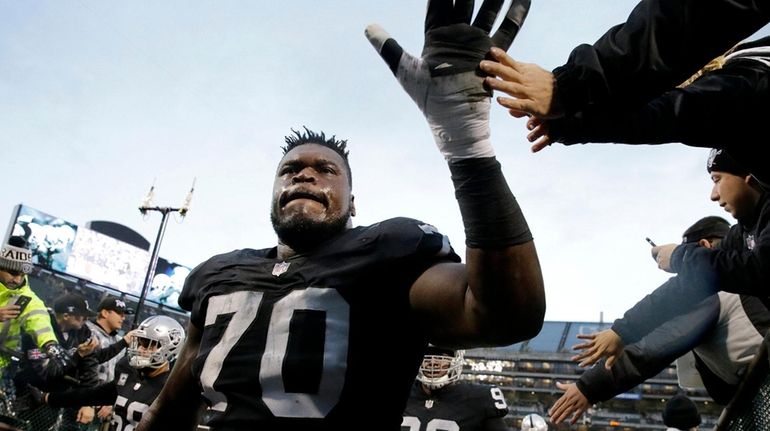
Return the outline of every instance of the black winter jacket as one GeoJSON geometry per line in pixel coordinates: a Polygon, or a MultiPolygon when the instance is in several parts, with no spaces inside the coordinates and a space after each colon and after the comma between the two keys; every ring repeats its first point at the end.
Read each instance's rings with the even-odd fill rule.
{"type": "Polygon", "coordinates": [[[770,116],[770,36],[740,46],[721,68],[707,73],[686,87],[672,89],[642,104],[622,107],[612,104],[589,107],[562,119],[548,121],[549,133],[552,138],[567,145],[590,142],[609,142],[631,144],[657,144],[679,142],[689,146],[724,149],[765,185],[770,185],[770,162],[767,158],[767,120],[770,116]]]}
{"type": "Polygon", "coordinates": [[[682,82],[708,62],[758,30],[770,20],[770,0],[642,0],[632,11],[626,22],[610,29],[593,45],[580,45],[573,50],[567,63],[554,70],[559,98],[568,116],[598,105],[637,106],[645,103],[682,82]]]}

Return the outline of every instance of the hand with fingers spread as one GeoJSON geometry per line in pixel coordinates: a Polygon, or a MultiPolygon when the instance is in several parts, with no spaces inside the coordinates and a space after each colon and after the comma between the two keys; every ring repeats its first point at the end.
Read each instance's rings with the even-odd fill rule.
{"type": "Polygon", "coordinates": [[[579,366],[583,367],[594,364],[604,357],[606,358],[605,368],[610,369],[612,365],[623,352],[624,344],[618,334],[611,329],[607,329],[593,334],[581,334],[576,337],[589,341],[573,346],[573,350],[582,350],[582,352],[572,357],[571,360],[576,361],[580,361],[579,366]]]}
{"type": "Polygon", "coordinates": [[[548,411],[552,424],[558,424],[572,416],[569,423],[574,425],[577,421],[591,406],[591,404],[578,388],[576,384],[572,383],[568,384],[557,382],[556,384],[557,388],[566,391],[548,411]]]}
{"type": "Polygon", "coordinates": [[[489,123],[490,95],[479,72],[479,62],[485,58],[493,46],[503,52],[510,47],[528,12],[530,0],[513,0],[498,30],[490,36],[490,32],[504,1],[500,0],[485,0],[482,5],[473,24],[469,24],[473,13],[473,0],[431,0],[428,5],[425,27],[425,40],[422,55],[419,59],[409,54],[379,26],[374,23],[366,28],[366,36],[388,65],[401,85],[426,116],[439,149],[447,160],[471,158],[492,157],[494,153],[490,141],[489,123]]]}
{"type": "Polygon", "coordinates": [[[486,78],[485,83],[491,89],[501,91],[512,97],[498,97],[497,102],[508,109],[512,116],[519,117],[530,115],[544,119],[557,118],[563,115],[556,96],[555,78],[552,73],[535,64],[524,63],[516,61],[503,50],[492,48],[491,53],[493,60],[485,60],[480,63],[480,69],[491,76],[486,78]]]}

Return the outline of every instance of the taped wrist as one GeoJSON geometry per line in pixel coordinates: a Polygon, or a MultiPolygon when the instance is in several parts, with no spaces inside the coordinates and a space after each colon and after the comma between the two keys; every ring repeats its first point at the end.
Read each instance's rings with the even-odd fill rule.
{"type": "Polygon", "coordinates": [[[494,156],[485,158],[457,159],[448,162],[464,225],[467,246],[473,248],[501,248],[531,241],[532,236],[519,206],[509,188],[502,173],[500,164],[494,156]]]}

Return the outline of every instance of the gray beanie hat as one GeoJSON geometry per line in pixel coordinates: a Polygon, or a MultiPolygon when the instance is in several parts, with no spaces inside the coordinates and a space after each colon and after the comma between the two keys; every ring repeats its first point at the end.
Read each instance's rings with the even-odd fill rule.
{"type": "Polygon", "coordinates": [[[26,248],[26,241],[20,237],[11,237],[7,243],[0,248],[0,269],[17,272],[29,273],[32,269],[32,252],[26,248]]]}

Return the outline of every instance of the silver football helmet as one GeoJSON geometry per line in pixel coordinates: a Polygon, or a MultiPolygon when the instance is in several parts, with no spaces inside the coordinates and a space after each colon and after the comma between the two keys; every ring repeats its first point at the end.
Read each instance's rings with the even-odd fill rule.
{"type": "Polygon", "coordinates": [[[457,350],[445,349],[433,346],[429,346],[418,371],[417,380],[431,390],[439,389],[460,379],[464,362],[464,350],[457,350]]]}
{"type": "Polygon", "coordinates": [[[175,320],[167,316],[158,315],[147,318],[138,327],[127,351],[130,365],[136,368],[144,368],[148,367],[155,368],[162,366],[168,361],[173,361],[177,356],[186,336],[183,327],[175,320]]]}
{"type": "Polygon", "coordinates": [[[548,431],[548,426],[544,418],[537,414],[533,414],[526,415],[522,420],[521,431],[548,431]]]}

